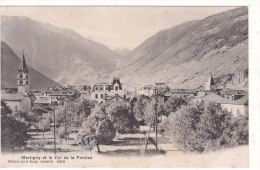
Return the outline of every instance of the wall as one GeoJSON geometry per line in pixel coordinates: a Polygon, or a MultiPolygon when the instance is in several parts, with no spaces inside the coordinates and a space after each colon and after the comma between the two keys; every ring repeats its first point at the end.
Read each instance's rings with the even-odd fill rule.
{"type": "Polygon", "coordinates": [[[246,110],[246,106],[244,105],[227,104],[221,104],[222,108],[226,109],[230,112],[235,116],[239,115],[237,114],[239,113],[243,115],[245,115],[246,110]]]}

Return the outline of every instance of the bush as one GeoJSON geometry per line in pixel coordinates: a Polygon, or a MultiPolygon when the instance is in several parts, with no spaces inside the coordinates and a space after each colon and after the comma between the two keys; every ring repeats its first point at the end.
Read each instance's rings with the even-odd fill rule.
{"type": "Polygon", "coordinates": [[[248,143],[248,120],[245,116],[237,117],[233,117],[230,112],[226,111],[221,108],[220,104],[214,103],[205,103],[202,101],[192,101],[189,105],[181,107],[175,114],[171,114],[168,119],[161,123],[159,127],[164,136],[168,137],[170,141],[178,145],[179,149],[183,151],[189,151],[202,152],[212,150],[216,150],[248,143]]]}

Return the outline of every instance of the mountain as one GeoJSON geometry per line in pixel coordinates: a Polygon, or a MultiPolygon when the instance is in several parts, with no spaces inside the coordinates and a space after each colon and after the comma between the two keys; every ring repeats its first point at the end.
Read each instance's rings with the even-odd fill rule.
{"type": "MultiPolygon", "coordinates": [[[[4,88],[17,88],[17,73],[19,66],[21,62],[21,58],[19,58],[7,44],[3,42],[1,42],[1,87],[4,88]]],[[[46,89],[55,85],[59,85],[56,82],[45,76],[36,70],[29,66],[28,67],[30,75],[29,84],[29,85],[32,90],[39,90],[46,89]]]]}
{"type": "Polygon", "coordinates": [[[8,16],[2,16],[2,23],[1,27],[2,35],[2,40],[8,44],[13,49],[16,54],[21,55],[23,50],[24,50],[27,55],[27,62],[31,66],[52,79],[62,84],[76,84],[89,83],[102,80],[108,80],[113,72],[117,69],[116,60],[118,58],[118,54],[102,44],[91,41],[68,29],[64,29],[53,26],[50,24],[35,21],[26,17],[8,16]]]}
{"type": "Polygon", "coordinates": [[[201,20],[191,21],[159,32],[155,35],[149,38],[128,54],[120,72],[118,72],[129,87],[142,86],[145,84],[152,84],[155,82],[167,82],[170,87],[175,88],[197,88],[203,85],[205,81],[209,78],[210,74],[215,77],[219,85],[235,86],[243,88],[248,86],[248,11],[246,7],[241,7],[221,13],[213,15],[201,20]]]}

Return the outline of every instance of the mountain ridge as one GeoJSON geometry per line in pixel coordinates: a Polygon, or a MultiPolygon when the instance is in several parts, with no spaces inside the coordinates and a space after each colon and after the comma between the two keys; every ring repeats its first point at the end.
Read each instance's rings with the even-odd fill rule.
{"type": "MultiPolygon", "coordinates": [[[[21,62],[21,58],[16,55],[13,51],[5,42],[1,41],[1,88],[17,88],[17,73],[19,66],[21,62]]],[[[30,74],[29,77],[29,85],[31,90],[45,90],[53,86],[59,85],[59,84],[49,78],[33,68],[29,65],[27,65],[30,74]]]]}
{"type": "MultiPolygon", "coordinates": [[[[160,31],[146,40],[132,51],[128,56],[129,64],[124,65],[122,72],[120,74],[129,86],[144,86],[140,81],[152,84],[159,81],[164,82],[169,82],[170,87],[175,88],[198,88],[207,80],[210,74],[217,78],[232,74],[232,81],[226,82],[224,85],[248,86],[248,78],[246,73],[248,70],[248,21],[247,8],[243,7],[227,11],[207,17],[201,20],[190,21],[171,28],[160,31]],[[244,79],[238,83],[237,78],[239,74],[244,76],[240,80],[244,79]]],[[[223,85],[223,81],[218,82],[223,85]]]]}
{"type": "Polygon", "coordinates": [[[52,25],[39,22],[26,17],[10,17],[2,16],[2,40],[6,42],[18,55],[21,51],[22,47],[30,58],[27,59],[28,63],[41,72],[51,78],[62,84],[87,83],[102,79],[109,77],[112,72],[117,69],[116,63],[114,61],[118,54],[104,45],[87,39],[73,31],[57,27],[52,25]],[[79,72],[84,68],[88,68],[84,74],[79,72]],[[78,82],[75,78],[76,75],[80,76],[78,82]],[[71,70],[73,72],[68,72],[67,70],[71,70]],[[17,30],[18,26],[20,30],[17,30]],[[81,70],[77,69],[81,67],[81,70]]]}

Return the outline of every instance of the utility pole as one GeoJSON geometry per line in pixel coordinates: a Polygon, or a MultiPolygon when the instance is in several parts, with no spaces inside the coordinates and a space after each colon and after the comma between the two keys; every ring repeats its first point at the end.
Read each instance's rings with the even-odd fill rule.
{"type": "Polygon", "coordinates": [[[155,141],[156,145],[156,150],[158,150],[158,144],[157,137],[158,133],[157,122],[157,107],[158,103],[157,105],[158,101],[158,89],[155,87],[154,91],[155,95],[155,129],[156,137],[155,141]]]}
{"type": "Polygon", "coordinates": [[[56,108],[53,113],[54,113],[54,150],[56,156],[56,122],[55,124],[56,120],[55,116],[56,108]]]}

